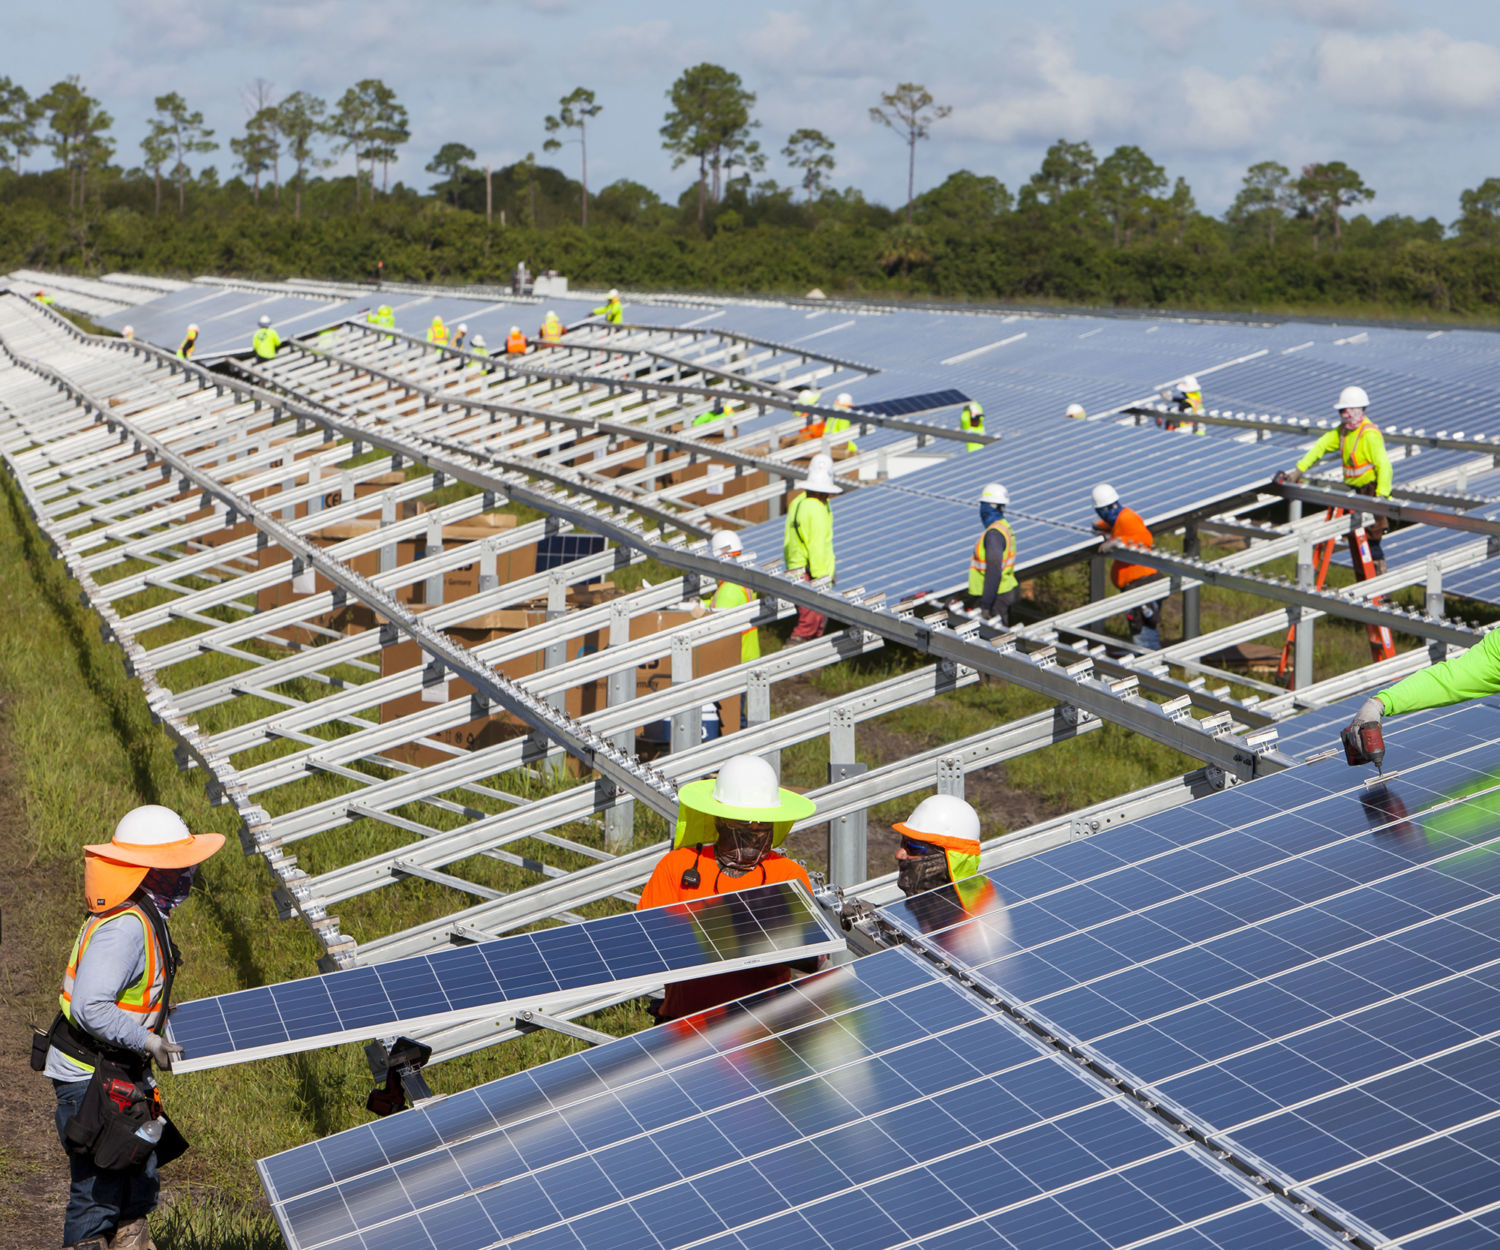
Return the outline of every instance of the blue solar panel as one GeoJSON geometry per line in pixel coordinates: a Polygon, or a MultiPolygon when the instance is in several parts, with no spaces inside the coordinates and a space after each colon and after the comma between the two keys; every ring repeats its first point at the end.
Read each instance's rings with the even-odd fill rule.
{"type": "Polygon", "coordinates": [[[540,573],[603,551],[607,542],[602,536],[578,533],[545,536],[537,543],[536,572],[540,573]]]}
{"type": "Polygon", "coordinates": [[[1326,1245],[1239,1175],[970,995],[907,951],[890,951],[705,1016],[650,1031],[262,1161],[262,1179],[290,1248],[359,1247],[601,1246],[864,1247],[885,1245],[1124,1246],[1194,1230],[1201,1246],[1236,1246],[1230,1230],[1266,1229],[1264,1245],[1326,1245]]]}
{"type": "Polygon", "coordinates": [[[779,883],[715,897],[692,907],[677,905],[612,916],[403,959],[179,1004],[173,1010],[168,1034],[187,1051],[175,1069],[184,1072],[485,1014],[502,1007],[517,1008],[540,999],[586,998],[599,987],[640,988],[700,976],[729,961],[738,966],[785,962],[843,948],[842,936],[796,883],[779,883]]]}
{"type": "Polygon", "coordinates": [[[962,391],[949,388],[942,390],[875,402],[861,402],[857,406],[863,411],[893,416],[906,415],[965,404],[970,398],[962,391]]]}

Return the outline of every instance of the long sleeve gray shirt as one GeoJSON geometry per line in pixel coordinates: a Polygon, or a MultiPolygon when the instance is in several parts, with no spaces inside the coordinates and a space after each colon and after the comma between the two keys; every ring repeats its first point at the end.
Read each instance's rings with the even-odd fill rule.
{"type": "MultiPolygon", "coordinates": [[[[70,1013],[74,1023],[93,1036],[112,1045],[144,1053],[149,1032],[139,1015],[123,1011],[115,1004],[121,993],[144,975],[146,964],[146,940],[142,924],[135,915],[123,914],[102,924],[95,932],[78,964],[70,1013]]],[[[53,1046],[48,1053],[45,1076],[58,1081],[86,1081],[91,1073],[53,1046]]]]}

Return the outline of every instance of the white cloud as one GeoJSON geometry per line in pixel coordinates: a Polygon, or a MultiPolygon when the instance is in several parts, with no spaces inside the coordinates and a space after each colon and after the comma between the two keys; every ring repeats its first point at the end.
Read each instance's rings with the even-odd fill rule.
{"type": "Polygon", "coordinates": [[[1179,148],[1203,151],[1244,152],[1264,144],[1273,130],[1281,96],[1268,84],[1250,75],[1228,80],[1199,66],[1187,66],[1177,75],[1176,86],[1182,91],[1181,108],[1168,98],[1167,115],[1158,118],[1155,128],[1164,139],[1179,148]]]}
{"type": "Polygon", "coordinates": [[[1145,38],[1152,48],[1171,56],[1181,56],[1193,46],[1204,31],[1214,20],[1215,15],[1209,10],[1186,0],[1169,0],[1152,7],[1132,11],[1127,19],[1145,38]]]}
{"type": "Polygon", "coordinates": [[[1500,49],[1491,44],[1454,39],[1440,30],[1428,29],[1413,33],[1373,38],[1347,33],[1331,33],[1321,37],[1315,55],[1318,85],[1325,93],[1362,110],[1412,115],[1431,120],[1492,111],[1500,104],[1500,49]]]}
{"type": "Polygon", "coordinates": [[[1326,29],[1361,30],[1382,30],[1406,24],[1406,17],[1392,0],[1241,0],[1240,8],[1255,17],[1276,16],[1304,22],[1326,29]]]}

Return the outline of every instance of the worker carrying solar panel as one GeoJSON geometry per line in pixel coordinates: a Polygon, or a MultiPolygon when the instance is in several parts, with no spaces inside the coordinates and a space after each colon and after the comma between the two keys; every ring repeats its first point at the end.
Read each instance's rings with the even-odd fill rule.
{"type": "Polygon", "coordinates": [[[263,360],[274,359],[281,344],[280,336],[273,327],[269,315],[263,315],[259,318],[258,327],[252,339],[253,349],[257,357],[263,360]]]}
{"type": "MultiPolygon", "coordinates": [[[[835,571],[831,498],[843,492],[833,479],[831,458],[823,453],[811,458],[803,493],[796,496],[788,509],[784,537],[783,564],[789,576],[801,580],[833,579],[835,571]]],[[[821,637],[827,626],[827,617],[809,607],[799,605],[796,623],[787,644],[795,645],[821,637]]]]}
{"type": "Polygon", "coordinates": [[[177,357],[185,360],[191,359],[199,333],[199,327],[195,322],[188,326],[185,337],[176,352],[177,357]]]}
{"type": "MultiPolygon", "coordinates": [[[[1195,375],[1187,375],[1175,387],[1163,390],[1161,394],[1164,400],[1175,405],[1178,412],[1202,415],[1204,407],[1200,383],[1195,375]]],[[[1158,418],[1157,424],[1166,429],[1187,433],[1206,434],[1206,428],[1203,424],[1190,421],[1177,421],[1170,418],[1158,418]]]]}
{"type": "Polygon", "coordinates": [[[1003,625],[1009,625],[1011,609],[1019,595],[1019,586],[1014,572],[1017,550],[1014,532],[1003,514],[1009,501],[1008,492],[1002,484],[990,483],[983,488],[979,500],[979,514],[983,529],[974,547],[969,568],[968,593],[975,601],[982,615],[988,618],[998,617],[1003,625]]]}
{"type": "MultiPolygon", "coordinates": [[[[637,910],[700,899],[775,882],[800,881],[811,893],[811,884],[804,867],[773,849],[783,844],[794,822],[813,816],[815,804],[796,792],[780,787],[772,765],[760,757],[746,754],[727,759],[715,779],[691,782],[681,787],[673,848],[658,862],[640,898],[637,910]]],[[[661,1020],[679,1019],[790,980],[793,971],[813,971],[816,961],[751,968],[670,984],[658,1011],[661,1020]]]]}
{"type": "MultiPolygon", "coordinates": [[[[1095,529],[1107,533],[1112,540],[1132,543],[1149,548],[1154,545],[1153,535],[1139,515],[1121,503],[1118,493],[1106,482],[1093,487],[1092,502],[1099,519],[1095,523],[1095,529]]],[[[1158,603],[1151,602],[1128,609],[1125,617],[1132,640],[1137,646],[1151,650],[1160,650],[1158,603]]],[[[1132,564],[1116,558],[1111,564],[1110,578],[1116,589],[1122,591],[1134,583],[1157,577],[1156,571],[1146,566],[1132,564]]]]}
{"type": "Polygon", "coordinates": [[[441,316],[434,315],[426,333],[426,341],[438,346],[447,346],[449,341],[449,333],[446,325],[441,316]]]}
{"type": "Polygon", "coordinates": [[[75,1250],[146,1250],[153,1245],[145,1218],[158,1204],[157,1166],[185,1152],[188,1143],[161,1113],[160,1093],[149,1074],[150,1060],[166,1070],[183,1048],[163,1038],[178,955],[167,928],[167,916],[188,897],[197,866],[223,846],[222,834],[192,834],[175,811],[148,804],[131,810],[120,820],[109,843],[84,846],[84,888],[88,917],[73,946],[62,982],[59,1011],[47,1033],[34,1035],[32,1066],[55,1082],[59,1136],[69,1156],[71,1184],[64,1219],[64,1243],[75,1250]]]}
{"type": "Polygon", "coordinates": [[[608,294],[605,304],[592,310],[592,315],[603,316],[608,324],[623,324],[623,307],[617,290],[611,289],[608,294]]]}
{"type": "MultiPolygon", "coordinates": [[[[1360,386],[1343,387],[1336,404],[1341,424],[1320,436],[1297,463],[1295,469],[1278,480],[1300,482],[1305,472],[1327,455],[1337,451],[1341,457],[1345,485],[1363,496],[1390,499],[1393,470],[1380,429],[1367,419],[1368,395],[1360,386]]],[[[1381,540],[1389,522],[1381,516],[1365,529],[1376,574],[1384,573],[1386,566],[1381,540]]]]}
{"type": "Polygon", "coordinates": [[[538,337],[543,344],[552,345],[559,343],[564,335],[564,328],[556,312],[549,309],[539,329],[538,337]]]}
{"type": "MultiPolygon", "coordinates": [[[[982,404],[978,401],[972,400],[965,404],[960,414],[960,427],[962,432],[967,433],[976,432],[980,434],[984,433],[984,412],[982,404]]],[[[967,442],[966,451],[971,452],[980,451],[985,444],[977,442],[967,442]]]]}

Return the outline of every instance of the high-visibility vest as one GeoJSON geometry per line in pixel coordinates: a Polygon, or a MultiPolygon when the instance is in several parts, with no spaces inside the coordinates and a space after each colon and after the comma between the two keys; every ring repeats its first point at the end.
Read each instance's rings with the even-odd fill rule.
{"type": "Polygon", "coordinates": [[[253,338],[253,347],[257,356],[263,359],[273,359],[278,352],[281,341],[276,331],[271,327],[264,327],[257,330],[253,338]]]}
{"type": "MultiPolygon", "coordinates": [[[[491,355],[486,347],[476,346],[470,349],[474,356],[483,358],[487,358],[491,355]]],[[[489,366],[474,360],[470,365],[471,371],[489,371],[489,366]]]]}
{"type": "Polygon", "coordinates": [[[602,310],[607,322],[613,324],[623,324],[623,305],[618,299],[608,300],[602,310]]]}
{"type": "Polygon", "coordinates": [[[990,530],[997,530],[1004,536],[1006,543],[998,592],[1003,594],[1019,585],[1013,571],[1016,555],[1016,546],[1013,532],[1007,521],[1002,518],[993,522],[981,533],[974,549],[969,572],[969,593],[978,596],[983,594],[987,565],[985,553],[985,539],[990,530]]]}
{"type": "MultiPolygon", "coordinates": [[[[142,926],[145,937],[145,965],[140,979],[121,989],[115,1003],[120,1010],[139,1018],[141,1024],[148,1030],[156,1030],[161,1023],[165,1005],[163,1001],[169,953],[162,949],[150,920],[139,905],[126,903],[110,911],[89,917],[82,927],[72,949],[62,982],[58,1003],[63,1015],[72,1023],[71,1007],[78,966],[93,937],[103,925],[132,917],[142,926]]],[[[75,1063],[92,1071],[92,1066],[75,1059],[75,1063]]]]}
{"type": "MultiPolygon", "coordinates": [[[[759,597],[745,587],[727,581],[720,583],[710,602],[710,608],[717,610],[726,610],[742,606],[755,600],[759,597]]],[[[761,655],[757,626],[746,627],[741,636],[741,663],[759,659],[761,655]]]]}
{"type": "Polygon", "coordinates": [[[506,342],[506,354],[524,354],[527,346],[524,334],[517,332],[508,334],[506,342]]]}
{"type": "Polygon", "coordinates": [[[550,319],[543,322],[540,328],[540,336],[543,342],[550,343],[558,343],[563,335],[563,325],[556,319],[550,319]]]}
{"type": "Polygon", "coordinates": [[[1364,485],[1376,478],[1376,464],[1365,449],[1366,434],[1375,428],[1368,418],[1363,418],[1353,431],[1340,431],[1340,447],[1345,483],[1351,487],[1364,485]]]}
{"type": "Polygon", "coordinates": [[[693,419],[692,427],[709,424],[722,419],[728,414],[719,408],[713,408],[693,419]]]}
{"type": "Polygon", "coordinates": [[[429,327],[426,337],[428,342],[446,346],[449,340],[449,335],[446,325],[440,320],[435,319],[429,327]]]}
{"type": "Polygon", "coordinates": [[[176,356],[183,359],[190,359],[193,351],[196,345],[196,335],[188,335],[184,340],[177,351],[176,356]]]}
{"type": "MultiPolygon", "coordinates": [[[[852,428],[852,423],[848,418],[840,417],[829,418],[826,424],[826,434],[830,437],[834,437],[852,428]]],[[[847,449],[850,454],[857,452],[857,445],[855,439],[849,438],[847,445],[847,449]]]]}
{"type": "MultiPolygon", "coordinates": [[[[965,433],[975,432],[984,433],[984,417],[982,405],[976,402],[971,402],[965,406],[960,415],[960,428],[965,433]]],[[[970,452],[980,450],[985,444],[974,442],[968,442],[965,449],[970,452]]]]}

